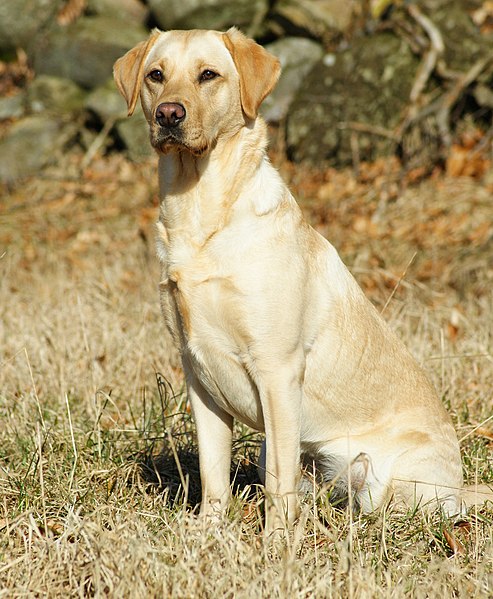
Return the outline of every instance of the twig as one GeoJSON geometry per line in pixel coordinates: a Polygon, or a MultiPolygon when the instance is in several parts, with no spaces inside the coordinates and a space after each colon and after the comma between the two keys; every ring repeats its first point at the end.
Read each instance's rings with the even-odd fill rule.
{"type": "Polygon", "coordinates": [[[71,491],[74,479],[78,458],[77,446],[76,446],[71,415],[70,407],[67,393],[65,393],[65,399],[68,417],[69,428],[71,437],[72,447],[73,447],[74,457],[70,476],[69,483],[69,491],[71,491]]]}
{"type": "Polygon", "coordinates": [[[395,294],[401,283],[405,277],[409,268],[413,262],[417,254],[415,251],[405,268],[400,277],[393,288],[391,293],[381,311],[381,315],[385,311],[395,294]]]}
{"type": "Polygon", "coordinates": [[[43,455],[42,455],[44,443],[42,439],[41,430],[38,422],[36,425],[36,439],[39,459],[38,460],[39,469],[38,467],[40,487],[42,505],[43,513],[43,522],[45,531],[49,530],[48,529],[47,524],[46,505],[45,490],[44,484],[43,461],[43,455]]]}
{"type": "Polygon", "coordinates": [[[429,39],[430,47],[426,52],[418,69],[410,93],[410,104],[401,123],[397,128],[395,134],[396,139],[401,143],[405,134],[412,125],[424,120],[431,115],[435,117],[439,135],[442,145],[446,148],[450,147],[452,140],[452,136],[450,128],[450,115],[453,107],[460,97],[465,88],[475,81],[484,69],[489,65],[493,58],[490,54],[477,60],[466,73],[453,73],[448,71],[443,59],[445,47],[442,34],[430,18],[423,14],[416,4],[410,4],[407,8],[408,13],[424,31],[429,39]],[[452,87],[433,101],[428,97],[426,103],[420,100],[431,75],[435,71],[442,76],[453,81],[452,87]]]}
{"type": "Polygon", "coordinates": [[[475,353],[473,354],[459,354],[441,355],[431,356],[425,359],[425,361],[441,360],[446,359],[468,359],[487,358],[488,360],[493,362],[493,358],[492,354],[486,353],[475,353]]]}
{"type": "Polygon", "coordinates": [[[409,97],[411,104],[407,108],[401,123],[397,128],[396,135],[400,141],[404,133],[408,128],[411,123],[417,120],[419,101],[432,73],[436,67],[439,59],[442,55],[445,47],[441,33],[429,18],[422,13],[416,5],[412,4],[408,8],[408,12],[413,19],[418,23],[428,36],[430,42],[430,46],[425,55],[416,73],[409,97]]]}
{"type": "Polygon", "coordinates": [[[468,71],[458,78],[452,88],[442,96],[441,105],[437,112],[437,121],[441,136],[446,146],[450,146],[452,140],[449,127],[449,121],[451,109],[458,99],[462,91],[477,79],[479,75],[488,65],[493,59],[493,55],[489,54],[478,59],[468,71]]]}
{"type": "Polygon", "coordinates": [[[117,119],[113,117],[111,117],[106,120],[102,129],[90,145],[83,158],[81,164],[81,169],[85,169],[90,163],[93,159],[98,150],[102,147],[117,119]]]}
{"type": "Polygon", "coordinates": [[[357,177],[359,176],[360,168],[360,156],[358,138],[356,131],[352,130],[350,136],[350,144],[352,156],[353,168],[354,176],[357,177]]]}
{"type": "Polygon", "coordinates": [[[433,49],[434,47],[439,54],[443,53],[445,47],[441,33],[431,20],[421,12],[416,4],[410,4],[408,7],[408,12],[418,23],[425,31],[430,39],[433,49]]]}
{"type": "Polygon", "coordinates": [[[255,38],[258,34],[261,26],[269,10],[269,3],[259,3],[255,12],[252,20],[247,32],[248,37],[255,38]]]}
{"type": "Polygon", "coordinates": [[[471,435],[477,430],[483,426],[488,422],[493,419],[493,415],[491,415],[491,416],[487,418],[480,423],[465,435],[461,438],[459,439],[459,443],[461,443],[467,438],[471,435]]]}
{"type": "Polygon", "coordinates": [[[398,141],[398,137],[392,132],[382,127],[377,126],[358,122],[350,121],[338,123],[338,127],[342,129],[348,129],[353,130],[359,132],[367,133],[381,137],[389,139],[396,142],[398,141]]]}
{"type": "Polygon", "coordinates": [[[415,80],[410,95],[411,102],[416,103],[425,87],[436,65],[439,56],[443,53],[445,48],[442,36],[439,30],[429,18],[423,14],[415,4],[408,5],[408,12],[425,31],[429,38],[431,46],[426,54],[416,75],[415,80]]]}
{"type": "Polygon", "coordinates": [[[41,405],[37,391],[29,358],[27,348],[24,347],[23,349],[26,359],[27,365],[29,370],[32,387],[33,393],[38,411],[40,421],[42,425],[43,430],[46,430],[45,424],[41,407],[41,405]]]}
{"type": "Polygon", "coordinates": [[[482,153],[486,149],[488,145],[493,139],[493,126],[491,126],[482,137],[480,141],[477,144],[473,151],[471,152],[471,156],[476,156],[482,153]]]}
{"type": "Polygon", "coordinates": [[[188,474],[186,477],[184,474],[179,457],[174,440],[170,432],[166,431],[167,436],[169,445],[171,449],[175,463],[177,467],[179,476],[181,483],[184,495],[184,508],[185,510],[188,500],[189,487],[188,480],[188,474]]]}
{"type": "Polygon", "coordinates": [[[167,431],[167,427],[166,422],[168,414],[168,410],[170,401],[170,397],[174,397],[173,389],[169,381],[160,373],[156,372],[155,374],[157,383],[158,393],[161,405],[161,414],[163,430],[163,439],[165,438],[167,431]]]}
{"type": "Polygon", "coordinates": [[[5,564],[0,567],[0,574],[1,574],[16,566],[18,564],[25,560],[26,558],[25,554],[23,554],[23,555],[5,564]]]}

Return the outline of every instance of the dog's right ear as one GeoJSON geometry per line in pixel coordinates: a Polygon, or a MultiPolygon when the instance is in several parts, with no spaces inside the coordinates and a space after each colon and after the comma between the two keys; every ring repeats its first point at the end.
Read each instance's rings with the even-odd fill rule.
{"type": "Polygon", "coordinates": [[[143,80],[144,63],[147,56],[161,32],[155,28],[148,40],[140,43],[115,62],[113,70],[113,75],[118,89],[126,101],[128,108],[128,116],[132,115],[135,109],[140,92],[143,80]]]}

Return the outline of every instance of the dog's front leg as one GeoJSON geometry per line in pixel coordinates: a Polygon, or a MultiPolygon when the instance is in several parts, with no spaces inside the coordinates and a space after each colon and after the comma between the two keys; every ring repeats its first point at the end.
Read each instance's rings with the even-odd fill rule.
{"type": "Polygon", "coordinates": [[[232,441],[233,417],[217,406],[215,402],[194,376],[187,376],[187,386],[198,437],[199,458],[202,494],[200,515],[211,516],[218,516],[224,512],[229,502],[231,493],[230,484],[231,453],[232,441]]]}
{"type": "Polygon", "coordinates": [[[265,487],[266,499],[266,533],[270,534],[278,530],[284,530],[293,523],[298,514],[298,489],[300,470],[300,428],[302,385],[296,369],[282,367],[271,370],[268,377],[262,377],[261,399],[264,418],[266,441],[265,487]]]}

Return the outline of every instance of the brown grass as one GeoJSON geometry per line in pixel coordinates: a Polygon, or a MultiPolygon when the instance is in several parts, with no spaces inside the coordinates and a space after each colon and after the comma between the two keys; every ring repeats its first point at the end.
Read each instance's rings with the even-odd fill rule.
{"type": "MultiPolygon", "coordinates": [[[[254,468],[259,439],[243,426],[237,426],[233,471],[235,500],[227,520],[207,528],[194,514],[200,496],[195,439],[176,354],[161,322],[157,295],[158,269],[153,250],[152,223],[156,214],[155,177],[153,164],[134,167],[120,158],[95,162],[79,179],[77,162],[66,161],[63,171],[53,170],[5,195],[0,220],[0,597],[347,597],[487,597],[493,594],[493,509],[485,506],[455,527],[439,515],[393,513],[392,508],[365,518],[331,507],[322,493],[305,499],[303,514],[289,541],[274,547],[262,541],[262,500],[254,468]]],[[[493,297],[491,278],[493,251],[480,225],[493,222],[493,208],[485,200],[488,190],[470,180],[427,182],[382,202],[382,186],[355,182],[348,173],[331,177],[353,190],[322,201],[315,190],[328,181],[291,179],[310,219],[334,240],[379,308],[394,294],[384,313],[426,368],[454,419],[462,445],[466,480],[493,481],[492,439],[493,423],[493,297]],[[453,276],[471,263],[470,280],[453,276]],[[419,252],[396,290],[397,283],[415,251],[419,252]],[[443,229],[432,228],[433,217],[443,229]],[[378,222],[370,217],[379,209],[378,222]]]]}

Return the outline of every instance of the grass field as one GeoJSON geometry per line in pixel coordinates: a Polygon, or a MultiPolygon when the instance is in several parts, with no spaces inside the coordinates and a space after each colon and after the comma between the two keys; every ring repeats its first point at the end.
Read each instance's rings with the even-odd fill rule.
{"type": "MultiPolygon", "coordinates": [[[[96,161],[80,176],[78,159],[66,157],[64,165],[3,194],[0,214],[0,597],[337,597],[493,597],[493,505],[474,510],[466,520],[455,524],[436,514],[383,512],[364,517],[331,507],[322,492],[304,499],[302,516],[288,542],[272,547],[262,537],[262,494],[258,491],[255,464],[260,439],[245,427],[237,426],[232,474],[236,496],[227,520],[207,528],[194,514],[200,498],[196,443],[176,353],[172,348],[160,316],[157,289],[159,277],[153,246],[153,222],[157,216],[154,164],[134,166],[119,157],[96,161]]],[[[405,189],[385,174],[311,173],[281,165],[312,223],[335,243],[363,286],[426,369],[452,415],[462,445],[466,481],[493,482],[493,186],[471,180],[439,177],[405,189]]]]}

